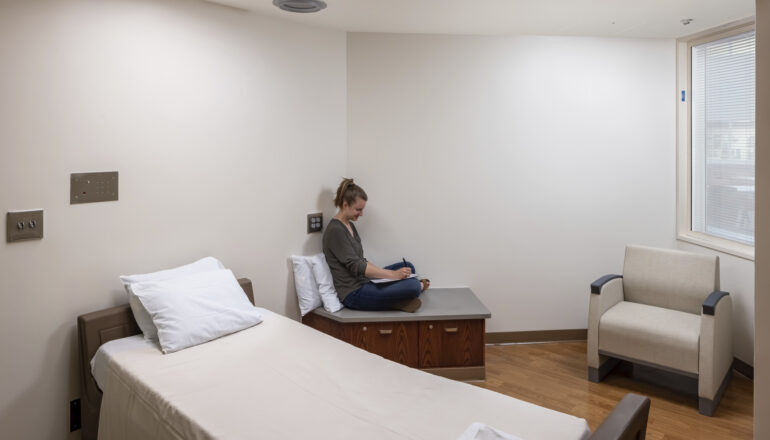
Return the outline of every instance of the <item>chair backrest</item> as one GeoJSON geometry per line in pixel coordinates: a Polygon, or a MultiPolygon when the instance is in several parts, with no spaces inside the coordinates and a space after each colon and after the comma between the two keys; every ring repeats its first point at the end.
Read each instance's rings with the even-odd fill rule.
{"type": "Polygon", "coordinates": [[[623,273],[623,288],[625,300],[633,302],[682,311],[700,315],[702,303],[711,292],[719,289],[719,260],[717,256],[709,256],[674,250],[628,245],[626,249],[623,273]]]}

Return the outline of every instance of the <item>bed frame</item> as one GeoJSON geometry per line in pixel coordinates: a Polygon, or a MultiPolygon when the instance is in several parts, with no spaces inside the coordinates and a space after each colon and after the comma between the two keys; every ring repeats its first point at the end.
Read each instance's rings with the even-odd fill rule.
{"type": "MultiPolygon", "coordinates": [[[[100,346],[109,341],[135,335],[141,332],[135,321],[130,307],[126,304],[82,315],[77,318],[82,389],[81,402],[82,440],[97,440],[100,408],[102,393],[91,374],[90,361],[100,346]]],[[[649,398],[628,393],[619,403],[589,438],[593,440],[644,440],[650,404],[649,398]]],[[[254,302],[252,283],[247,277],[237,280],[253,305],[254,302]]]]}

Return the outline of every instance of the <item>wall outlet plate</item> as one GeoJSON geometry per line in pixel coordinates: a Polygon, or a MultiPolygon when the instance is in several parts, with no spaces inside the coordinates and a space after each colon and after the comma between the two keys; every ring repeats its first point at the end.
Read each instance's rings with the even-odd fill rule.
{"type": "Polygon", "coordinates": [[[70,204],[76,204],[109,201],[118,201],[118,171],[109,172],[77,173],[71,174],[70,190],[70,204]]]}
{"type": "Polygon", "coordinates": [[[307,215],[307,233],[321,232],[323,227],[323,213],[313,213],[307,215]]]}
{"type": "Polygon", "coordinates": [[[81,428],[81,402],[80,398],[70,401],[70,432],[73,432],[81,428]]]}
{"type": "Polygon", "coordinates": [[[6,220],[6,234],[7,242],[13,242],[32,239],[42,239],[44,230],[43,213],[43,209],[38,210],[22,211],[11,211],[7,213],[6,220]]]}

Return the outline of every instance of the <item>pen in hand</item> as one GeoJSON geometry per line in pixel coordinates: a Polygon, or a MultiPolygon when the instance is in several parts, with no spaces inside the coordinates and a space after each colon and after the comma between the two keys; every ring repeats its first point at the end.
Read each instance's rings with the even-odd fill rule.
{"type": "MultiPolygon", "coordinates": [[[[403,260],[404,266],[405,268],[409,268],[409,267],[404,257],[402,257],[402,262],[403,260]]],[[[410,271],[411,273],[411,270],[410,271]]],[[[407,276],[408,278],[408,275],[407,276]]]]}

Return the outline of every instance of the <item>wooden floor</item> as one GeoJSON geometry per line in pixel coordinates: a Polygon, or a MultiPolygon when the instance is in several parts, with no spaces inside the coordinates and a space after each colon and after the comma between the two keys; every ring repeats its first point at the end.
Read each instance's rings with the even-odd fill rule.
{"type": "Polygon", "coordinates": [[[629,392],[645,395],[651,398],[651,407],[648,424],[647,439],[751,439],[753,431],[753,381],[735,372],[714,417],[703,416],[698,413],[697,383],[692,379],[628,364],[621,364],[601,383],[595,384],[587,381],[586,352],[586,341],[553,343],[486,346],[487,381],[473,384],[552,409],[586,419],[591,429],[595,429],[622,397],[629,392]]]}

